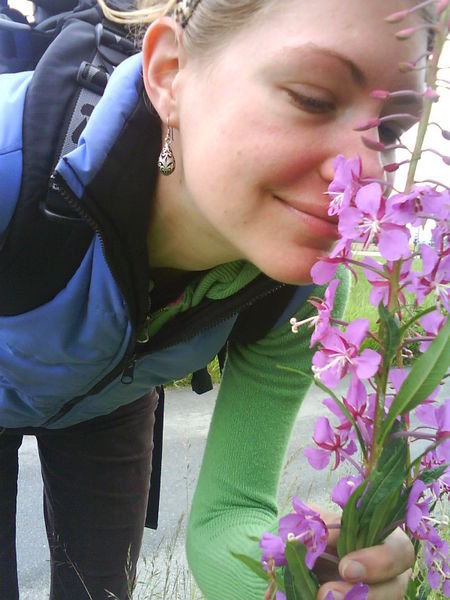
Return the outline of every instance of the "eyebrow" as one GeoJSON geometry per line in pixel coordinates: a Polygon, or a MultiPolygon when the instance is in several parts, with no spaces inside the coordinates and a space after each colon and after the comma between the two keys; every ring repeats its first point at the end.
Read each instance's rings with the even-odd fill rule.
{"type": "Polygon", "coordinates": [[[312,42],[308,42],[301,47],[304,49],[308,49],[319,54],[325,55],[336,59],[344,65],[349,71],[354,82],[360,87],[364,87],[368,82],[364,73],[352,60],[338,52],[326,47],[320,46],[312,42]]]}

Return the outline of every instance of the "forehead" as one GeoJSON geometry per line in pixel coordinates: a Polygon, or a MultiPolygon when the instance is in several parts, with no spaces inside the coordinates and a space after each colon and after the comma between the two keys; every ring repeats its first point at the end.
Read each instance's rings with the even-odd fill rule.
{"type": "Polygon", "coordinates": [[[398,67],[399,62],[415,60],[424,53],[427,43],[427,34],[426,29],[417,32],[409,40],[399,41],[394,34],[401,29],[416,25],[423,20],[419,10],[400,23],[390,24],[385,21],[385,17],[400,10],[414,6],[413,0],[278,0],[267,5],[249,26],[240,31],[236,37],[236,42],[243,45],[238,51],[244,60],[245,55],[255,56],[262,60],[271,58],[280,62],[295,57],[296,53],[317,48],[323,48],[331,54],[338,54],[348,59],[349,65],[355,65],[359,74],[365,76],[368,81],[383,78],[385,85],[396,86],[399,79],[414,85],[420,85],[422,74],[411,74],[401,77],[398,67]]]}

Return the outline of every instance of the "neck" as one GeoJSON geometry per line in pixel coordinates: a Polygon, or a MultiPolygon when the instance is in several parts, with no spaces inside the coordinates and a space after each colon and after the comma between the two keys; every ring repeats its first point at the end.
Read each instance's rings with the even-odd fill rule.
{"type": "Polygon", "coordinates": [[[206,270],[223,263],[232,261],[240,258],[223,242],[214,229],[206,220],[184,191],[181,181],[175,172],[171,177],[159,177],[152,203],[147,239],[147,245],[150,269],[165,269],[173,272],[200,271],[206,270]]]}

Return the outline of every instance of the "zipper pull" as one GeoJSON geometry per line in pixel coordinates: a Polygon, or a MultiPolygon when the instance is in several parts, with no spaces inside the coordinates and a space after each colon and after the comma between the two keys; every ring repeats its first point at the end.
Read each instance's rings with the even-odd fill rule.
{"type": "Polygon", "coordinates": [[[133,357],[128,363],[122,373],[121,379],[121,383],[127,385],[132,384],[134,380],[134,374],[136,362],[136,359],[133,357]]]}

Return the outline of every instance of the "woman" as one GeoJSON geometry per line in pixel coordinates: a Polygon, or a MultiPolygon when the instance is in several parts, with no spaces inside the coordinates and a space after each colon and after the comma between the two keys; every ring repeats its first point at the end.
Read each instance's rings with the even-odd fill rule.
{"type": "MultiPolygon", "coordinates": [[[[413,5],[406,0],[347,0],[264,0],[156,2],[147,2],[142,11],[121,15],[100,2],[108,17],[139,23],[152,22],[145,35],[142,55],[125,60],[111,79],[76,148],[60,160],[53,175],[52,191],[65,199],[98,233],[87,241],[76,272],[54,298],[22,316],[21,327],[30,333],[25,343],[9,339],[1,357],[3,390],[0,423],[5,429],[0,439],[1,533],[0,598],[18,598],[15,570],[14,523],[17,451],[24,433],[33,433],[38,439],[45,487],[45,513],[52,560],[52,600],[110,597],[105,590],[125,599],[135,574],[147,503],[153,421],[157,395],[147,389],[197,369],[218,352],[244,308],[265,304],[267,315],[276,314],[262,339],[248,340],[233,334],[189,522],[187,553],[194,575],[208,600],[263,599],[264,584],[230,553],[261,554],[250,537],[275,527],[277,486],[287,444],[306,386],[277,365],[310,368],[309,331],[294,337],[289,330],[289,317],[305,318],[312,313],[299,288],[310,283],[310,270],[315,261],[329,251],[337,237],[336,221],[327,215],[327,187],[333,177],[333,157],[361,155],[366,177],[383,177],[381,158],[364,147],[354,127],[370,118],[404,110],[398,100],[395,106],[369,97],[371,89],[422,89],[421,72],[399,73],[398,63],[422,55],[427,43],[425,28],[401,45],[383,19],[388,14],[413,5]],[[52,310],[56,334],[39,328],[45,310],[52,310]],[[30,364],[39,375],[23,382],[30,364]],[[23,357],[20,368],[10,355],[23,357]]],[[[339,562],[339,575],[323,569],[319,600],[331,590],[341,598],[356,580],[370,583],[370,600],[404,597],[414,553],[408,538],[398,530],[381,546],[356,552],[339,562]]],[[[398,122],[373,134],[390,141],[401,133],[406,124],[398,122]]],[[[30,81],[23,75],[14,89],[18,105],[30,81]]],[[[419,10],[409,16],[408,25],[419,24],[425,15],[419,10]]],[[[11,124],[3,123],[7,139],[11,148],[11,124]]],[[[343,310],[343,292],[336,303],[343,310]]]]}

